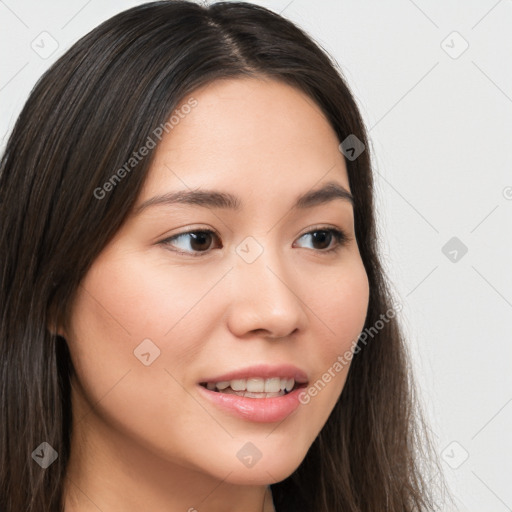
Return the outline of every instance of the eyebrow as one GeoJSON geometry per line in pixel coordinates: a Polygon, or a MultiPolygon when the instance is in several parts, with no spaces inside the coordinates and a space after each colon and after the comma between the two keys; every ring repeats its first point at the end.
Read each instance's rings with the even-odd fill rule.
{"type": "MultiPolygon", "coordinates": [[[[160,205],[188,204],[213,209],[228,209],[236,211],[241,211],[242,204],[239,198],[229,193],[205,189],[197,189],[193,190],[171,192],[161,195],[155,196],[147,200],[134,210],[136,215],[149,207],[160,205]]],[[[315,190],[309,191],[298,197],[292,207],[292,209],[307,209],[339,199],[347,201],[353,206],[354,204],[354,199],[351,193],[339,183],[330,181],[326,183],[321,187],[315,190]]]]}

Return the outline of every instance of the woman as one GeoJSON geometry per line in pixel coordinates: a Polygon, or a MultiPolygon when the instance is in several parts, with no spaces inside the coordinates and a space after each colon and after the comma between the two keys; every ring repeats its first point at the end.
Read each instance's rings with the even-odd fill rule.
{"type": "Polygon", "coordinates": [[[205,7],[179,0],[143,4],[114,16],[78,41],[43,76],[30,95],[7,144],[0,175],[1,251],[2,463],[0,473],[2,511],[166,510],[171,511],[425,511],[436,507],[428,466],[431,448],[414,390],[408,359],[376,248],[371,169],[366,132],[354,100],[334,63],[302,30],[265,8],[243,3],[220,3],[205,7]]]}

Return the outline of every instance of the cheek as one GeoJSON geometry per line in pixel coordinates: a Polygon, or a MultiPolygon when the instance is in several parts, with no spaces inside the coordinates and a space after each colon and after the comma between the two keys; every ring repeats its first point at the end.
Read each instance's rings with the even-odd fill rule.
{"type": "Polygon", "coordinates": [[[90,403],[101,399],[102,406],[130,422],[134,407],[122,409],[123,404],[136,404],[137,410],[147,409],[148,416],[155,403],[178,401],[182,390],[170,374],[180,376],[184,368],[189,367],[201,352],[208,337],[208,328],[220,321],[215,303],[209,294],[227,270],[220,267],[206,275],[193,269],[163,264],[161,258],[119,251],[113,256],[105,253],[96,260],[78,289],[72,312],[72,331],[66,334],[73,364],[90,403]],[[163,390],[167,390],[168,396],[163,396],[163,390]]]}
{"type": "Polygon", "coordinates": [[[303,394],[301,401],[304,405],[314,407],[322,423],[326,421],[341,393],[351,364],[354,349],[365,322],[369,298],[369,287],[368,278],[360,257],[348,261],[343,271],[337,270],[330,275],[326,274],[315,281],[315,289],[308,292],[308,306],[317,318],[317,330],[315,338],[315,349],[310,352],[308,358],[317,370],[303,394]]]}
{"type": "Polygon", "coordinates": [[[173,340],[173,351],[185,346],[186,337],[176,336],[185,328],[189,334],[188,339],[195,339],[191,334],[199,327],[198,320],[208,320],[211,309],[201,307],[202,298],[213,288],[226,269],[220,268],[206,274],[197,272],[191,267],[171,266],[153,253],[146,258],[138,254],[127,253],[113,258],[106,257],[104,261],[98,260],[90,270],[79,290],[80,292],[74,308],[76,321],[88,338],[101,339],[116,351],[125,351],[131,347],[130,352],[143,340],[147,338],[154,340],[158,344],[173,340]],[[196,314],[199,309],[202,315],[196,314]]]}
{"type": "Polygon", "coordinates": [[[360,258],[354,258],[347,261],[342,269],[334,269],[332,273],[325,273],[316,277],[315,284],[309,288],[306,295],[308,299],[306,304],[317,318],[319,331],[323,331],[325,335],[317,351],[325,357],[331,357],[334,353],[338,354],[355,343],[363,327],[367,312],[369,296],[369,287],[368,278],[362,262],[360,258]]]}
{"type": "Polygon", "coordinates": [[[153,450],[160,448],[185,464],[184,448],[191,432],[200,437],[197,426],[204,413],[193,400],[187,399],[187,394],[181,385],[183,368],[188,368],[200,352],[206,337],[205,327],[215,321],[213,308],[196,308],[201,299],[223,274],[221,269],[218,274],[200,278],[191,271],[150,263],[142,258],[127,258],[97,260],[78,289],[72,312],[71,331],[66,334],[72,360],[80,387],[80,417],[85,416],[89,422],[94,420],[91,409],[112,427],[153,450]],[[154,420],[158,410],[158,423],[154,420]]]}

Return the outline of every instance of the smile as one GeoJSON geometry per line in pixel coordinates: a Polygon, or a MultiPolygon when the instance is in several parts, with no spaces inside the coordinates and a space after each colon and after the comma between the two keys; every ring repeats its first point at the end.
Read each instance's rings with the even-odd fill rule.
{"type": "Polygon", "coordinates": [[[198,382],[198,388],[201,396],[208,402],[225,413],[232,415],[247,421],[269,423],[281,421],[291,414],[300,406],[299,395],[308,383],[308,376],[304,371],[295,366],[287,364],[275,365],[260,364],[255,366],[243,368],[222,374],[211,375],[198,382]]]}
{"type": "Polygon", "coordinates": [[[269,378],[258,377],[245,379],[235,379],[227,381],[200,383],[209,390],[227,394],[232,394],[249,398],[271,398],[283,396],[291,392],[296,386],[295,379],[291,378],[281,377],[276,376],[269,378]]]}

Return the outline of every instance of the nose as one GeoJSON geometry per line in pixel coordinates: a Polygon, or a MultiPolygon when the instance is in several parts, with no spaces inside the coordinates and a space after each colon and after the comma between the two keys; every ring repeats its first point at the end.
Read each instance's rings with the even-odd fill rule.
{"type": "Polygon", "coordinates": [[[294,274],[290,266],[273,252],[266,248],[261,255],[254,261],[250,263],[237,256],[235,267],[230,274],[229,303],[227,317],[228,326],[231,332],[238,337],[245,337],[256,334],[269,338],[281,338],[289,336],[298,331],[303,330],[307,323],[306,306],[297,285],[297,278],[291,278],[294,274]]]}

